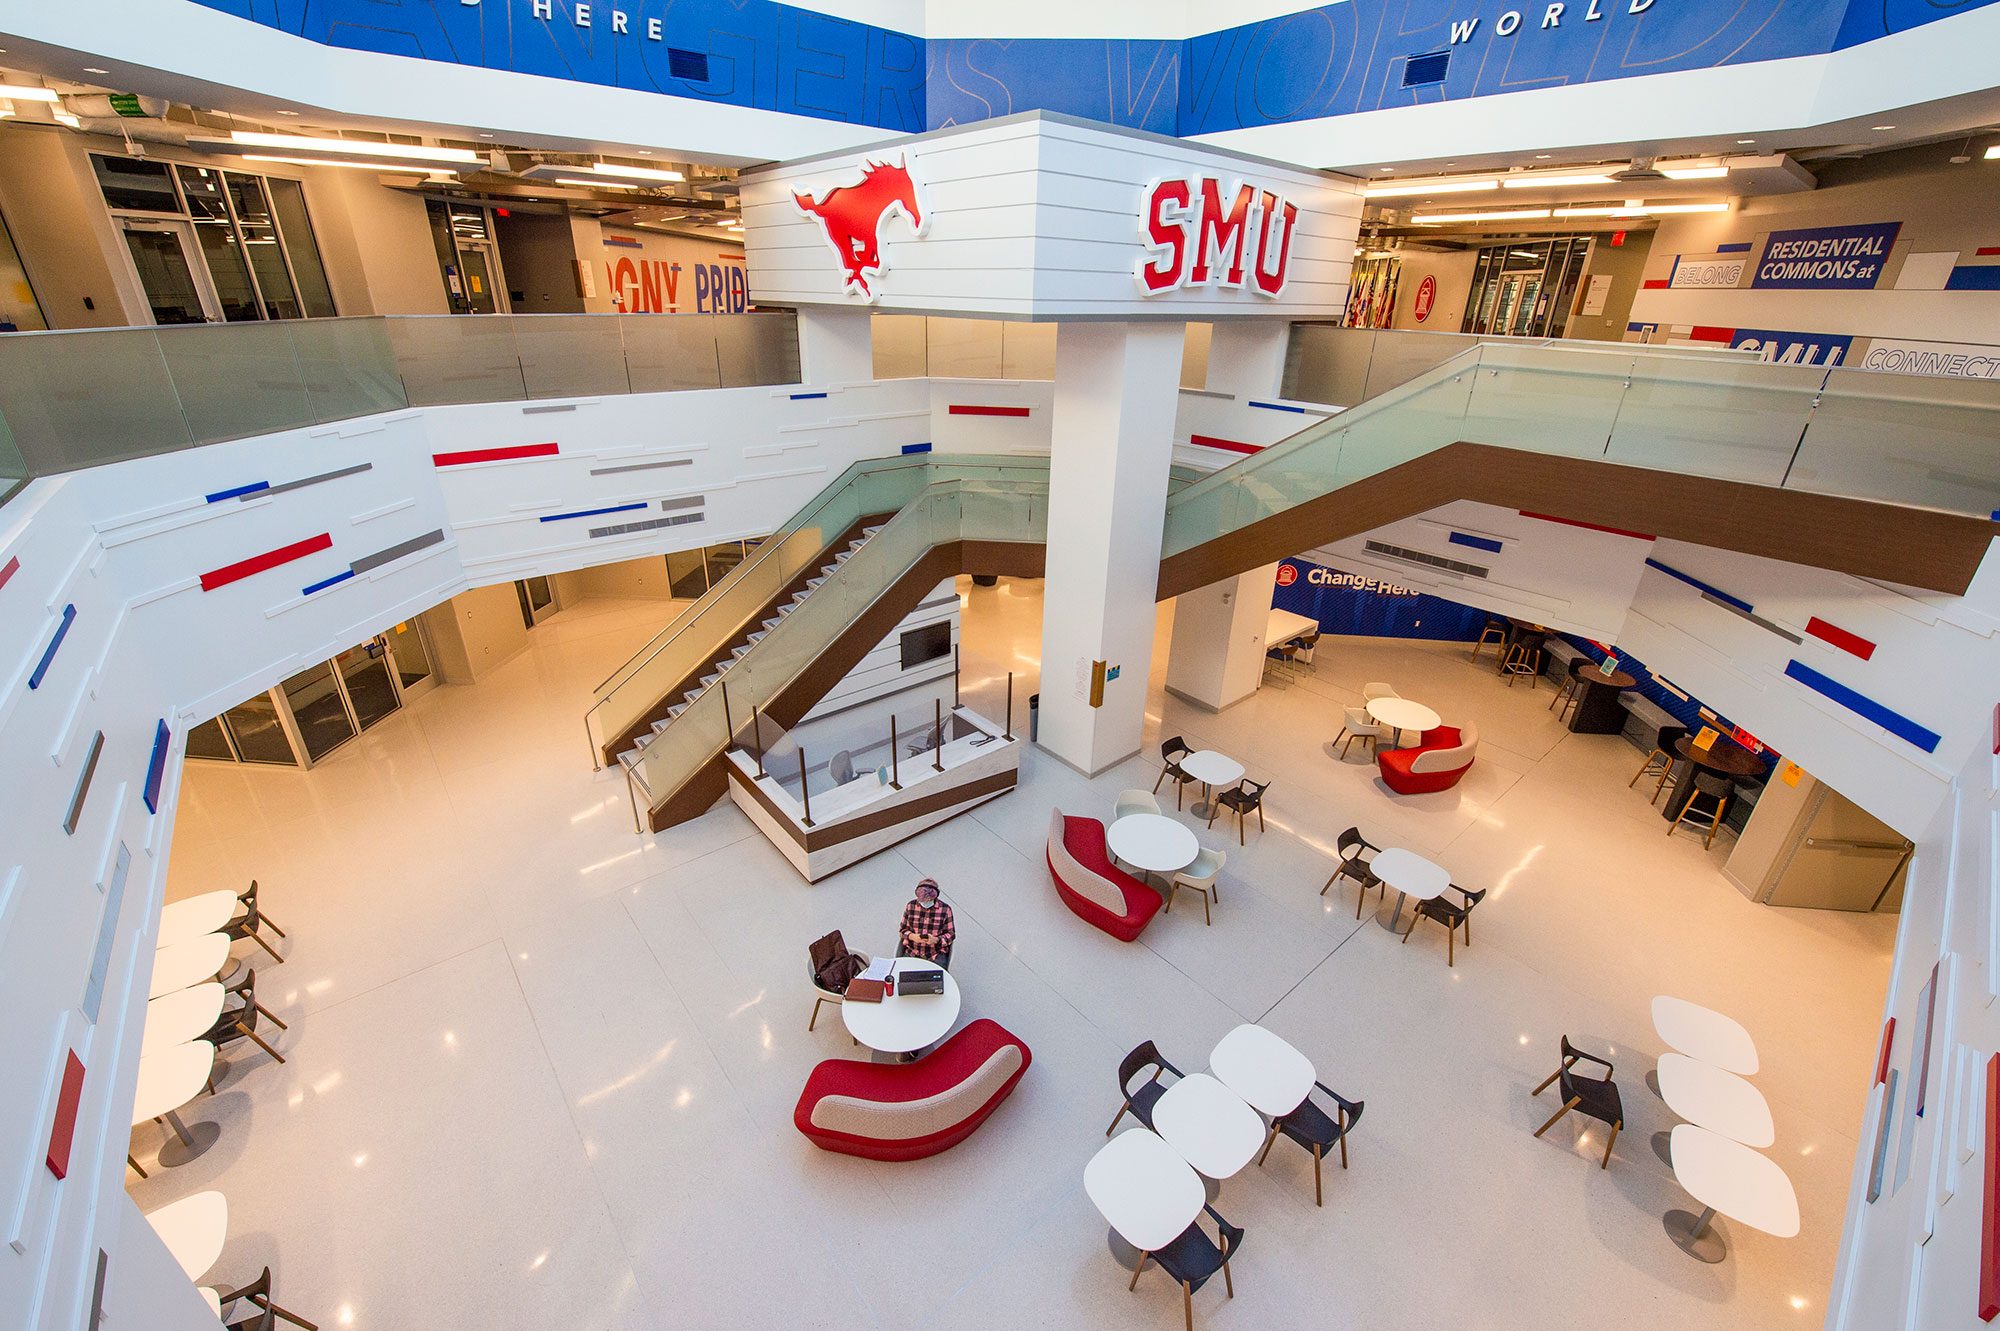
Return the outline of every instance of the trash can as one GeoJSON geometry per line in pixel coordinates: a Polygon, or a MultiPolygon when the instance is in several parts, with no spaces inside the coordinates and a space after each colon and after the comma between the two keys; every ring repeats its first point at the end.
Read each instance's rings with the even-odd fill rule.
{"type": "Polygon", "coordinates": [[[989,588],[996,586],[998,581],[998,575],[986,574],[971,575],[973,584],[978,587],[989,588]]]}
{"type": "Polygon", "coordinates": [[[1029,703],[1029,738],[1031,743],[1038,741],[1039,705],[1039,692],[1030,696],[1029,703]]]}

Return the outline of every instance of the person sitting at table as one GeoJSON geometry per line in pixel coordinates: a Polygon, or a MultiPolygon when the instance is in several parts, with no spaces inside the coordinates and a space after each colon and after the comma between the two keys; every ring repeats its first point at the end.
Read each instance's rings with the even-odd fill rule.
{"type": "Polygon", "coordinates": [[[948,970],[955,939],[955,925],[952,908],[941,902],[939,887],[934,879],[925,878],[916,886],[914,899],[906,905],[901,921],[897,956],[918,957],[948,970]]]}

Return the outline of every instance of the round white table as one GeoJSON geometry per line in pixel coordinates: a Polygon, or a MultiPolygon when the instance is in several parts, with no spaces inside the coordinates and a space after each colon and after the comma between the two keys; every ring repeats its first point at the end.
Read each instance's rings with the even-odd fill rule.
{"type": "Polygon", "coordinates": [[[1202,1175],[1219,1180],[1231,1177],[1249,1163],[1263,1144],[1268,1129],[1253,1108],[1221,1082],[1204,1073],[1192,1073],[1173,1084],[1152,1107],[1153,1129],[1202,1175]]]}
{"type": "Polygon", "coordinates": [[[1290,1044],[1261,1026],[1243,1023],[1225,1035],[1210,1054],[1210,1069],[1219,1081],[1257,1111],[1276,1117],[1290,1112],[1307,1098],[1317,1075],[1311,1062],[1290,1044]]]}
{"type": "Polygon", "coordinates": [[[1114,820],[1107,831],[1107,844],[1115,857],[1146,871],[1172,874],[1189,866],[1199,854],[1199,845],[1193,832],[1173,818],[1152,814],[1134,814],[1114,820]]]}
{"type": "Polygon", "coordinates": [[[225,889],[206,893],[167,904],[162,909],[157,945],[163,947],[224,929],[234,917],[241,905],[234,893],[225,889]]]}
{"type": "Polygon", "coordinates": [[[163,995],[149,1002],[142,1039],[142,1056],[192,1041],[212,1029],[220,1015],[224,1000],[224,987],[218,982],[210,981],[163,995]]]}
{"type": "Polygon", "coordinates": [[[1367,701],[1366,709],[1372,720],[1397,732],[1396,746],[1401,746],[1401,732],[1407,730],[1425,731],[1441,725],[1441,719],[1435,711],[1417,702],[1399,697],[1383,697],[1367,701]]]}
{"type": "Polygon", "coordinates": [[[1162,1137],[1143,1128],[1131,1128],[1117,1136],[1097,1152],[1084,1168],[1084,1185],[1088,1196],[1113,1229],[1143,1254],[1164,1248],[1194,1223],[1206,1201],[1206,1190],[1199,1176],[1162,1137]]]}
{"type": "Polygon", "coordinates": [[[149,1213],[145,1217],[190,1279],[199,1280],[215,1262],[223,1249],[227,1228],[227,1204],[223,1193],[211,1190],[194,1194],[149,1213]]]}
{"type": "Polygon", "coordinates": [[[1669,1211],[1662,1221],[1669,1235],[1682,1250],[1704,1262],[1717,1263],[1725,1254],[1724,1244],[1708,1225],[1716,1211],[1783,1239],[1797,1235],[1801,1224],[1795,1189],[1782,1169],[1771,1160],[1746,1146],[1698,1126],[1684,1123],[1671,1130],[1672,1165],[1678,1182],[1706,1209],[1698,1216],[1679,1210],[1669,1211]]]}
{"type": "Polygon", "coordinates": [[[134,1128],[156,1118],[164,1118],[175,1133],[181,1150],[173,1153],[174,1142],[161,1150],[161,1162],[173,1166],[198,1157],[219,1135],[219,1126],[203,1123],[205,1141],[198,1141],[175,1112],[201,1092],[214,1066],[216,1046],[205,1040],[197,1040],[140,1057],[132,1121],[134,1128]]]}
{"type": "Polygon", "coordinates": [[[1179,764],[1182,771],[1204,784],[1204,797],[1191,808],[1190,812],[1197,818],[1207,819],[1213,811],[1212,801],[1214,789],[1228,786],[1242,779],[1246,769],[1239,763],[1216,751],[1203,750],[1187,755],[1179,764]]]}
{"type": "Polygon", "coordinates": [[[1440,866],[1405,849],[1392,847],[1380,850],[1368,864],[1368,869],[1390,887],[1398,891],[1399,897],[1390,925],[1393,931],[1396,927],[1408,896],[1415,895],[1420,901],[1441,895],[1450,884],[1449,872],[1440,866]]]}
{"type": "Polygon", "coordinates": [[[231,941],[222,933],[212,933],[161,947],[157,950],[148,997],[153,998],[214,979],[227,963],[231,941]]]}
{"type": "Polygon", "coordinates": [[[1748,1031],[1734,1020],[1700,1005],[1669,996],[1656,996],[1652,1001],[1652,1015],[1657,1033],[1670,1047],[1693,1058],[1742,1076],[1755,1075],[1759,1068],[1758,1054],[1748,1031]]]}
{"type": "Polygon", "coordinates": [[[1768,1102],[1754,1086],[1735,1074],[1678,1053],[1666,1053],[1658,1062],[1658,1082],[1663,1101],[1682,1119],[1752,1148],[1769,1148],[1775,1140],[1774,1125],[1768,1102]]]}
{"type": "MultiPolygon", "coordinates": [[[[840,1004],[843,1018],[852,1036],[873,1050],[890,1053],[907,1053],[937,1042],[947,1034],[960,1012],[961,996],[958,984],[948,970],[944,972],[944,993],[904,995],[900,992],[877,1003],[847,1001],[840,1004]]],[[[935,963],[911,956],[894,960],[891,973],[899,975],[908,970],[942,969],[935,963]]]]}

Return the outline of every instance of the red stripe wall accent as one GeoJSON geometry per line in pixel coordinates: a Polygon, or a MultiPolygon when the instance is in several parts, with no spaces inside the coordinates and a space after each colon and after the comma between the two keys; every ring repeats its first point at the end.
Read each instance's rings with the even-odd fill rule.
{"type": "Polygon", "coordinates": [[[1983,1211],[1978,1310],[1980,1319],[1991,1322],[2000,1312],[2000,1054],[1994,1054],[1986,1066],[1986,1097],[1984,1118],[1983,1211]]]}
{"type": "Polygon", "coordinates": [[[1874,1084],[1879,1085],[1887,1081],[1896,1020],[1892,1015],[1886,1020],[1883,1030],[1874,1084]]]}
{"type": "Polygon", "coordinates": [[[1670,279],[1652,279],[1643,281],[1642,289],[1665,289],[1669,287],[1670,283],[1670,279]]]}
{"type": "Polygon", "coordinates": [[[68,1054],[46,1157],[47,1168],[59,1180],[66,1178],[71,1152],[85,1068],[72,1050],[68,1054]]]}
{"type": "Polygon", "coordinates": [[[258,555],[201,575],[200,584],[204,591],[214,589],[331,547],[330,533],[322,534],[258,555]]]}
{"type": "Polygon", "coordinates": [[[559,450],[559,445],[554,443],[539,444],[461,451],[433,455],[434,466],[439,467],[465,465],[473,463],[555,455],[559,450]]]}
{"type": "Polygon", "coordinates": [[[1694,326],[1689,336],[1691,340],[1724,343],[1730,342],[1735,334],[1736,329],[1707,326],[1694,326]]]}
{"type": "Polygon", "coordinates": [[[1549,515],[1521,510],[1519,515],[1528,518],[1603,532],[1646,541],[1657,540],[1655,536],[1622,529],[1549,515]]]}
{"type": "Polygon", "coordinates": [[[959,415],[1008,417],[1029,417],[1031,408],[1023,406],[996,406],[965,404],[951,404],[948,408],[948,414],[959,415]]]}
{"type": "Polygon", "coordinates": [[[20,566],[18,556],[9,559],[5,566],[0,568],[0,588],[3,588],[18,570],[20,566]]]}
{"type": "Polygon", "coordinates": [[[1237,441],[1199,434],[1191,434],[1189,442],[1193,445],[1221,449],[1244,454],[1250,454],[1261,450],[1262,446],[1253,445],[1237,441]]]}
{"type": "Polygon", "coordinates": [[[1978,247],[1974,253],[1980,257],[2000,255],[2000,246],[1978,247]]]}
{"type": "Polygon", "coordinates": [[[1810,618],[1806,627],[1806,632],[1864,660],[1870,659],[1876,648],[1876,644],[1829,623],[1815,616],[1810,618]]]}

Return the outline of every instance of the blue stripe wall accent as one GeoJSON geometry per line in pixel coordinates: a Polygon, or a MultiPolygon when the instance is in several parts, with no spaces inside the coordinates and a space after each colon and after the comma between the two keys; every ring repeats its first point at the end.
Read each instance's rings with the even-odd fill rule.
{"type": "Polygon", "coordinates": [[[237,498],[267,489],[271,486],[267,480],[245,485],[206,495],[205,499],[207,503],[212,504],[233,498],[237,498]]]}
{"type": "Polygon", "coordinates": [[[637,502],[628,504],[548,515],[538,518],[541,523],[601,515],[647,508],[648,502],[637,502]]]}
{"type": "Polygon", "coordinates": [[[826,391],[815,392],[795,393],[789,395],[790,400],[824,399],[829,395],[826,391]]]}
{"type": "Polygon", "coordinates": [[[1720,244],[1715,247],[1717,253],[1741,253],[1748,252],[1752,247],[1751,242],[1737,242],[1739,243],[1720,244]]]}
{"type": "Polygon", "coordinates": [[[1949,290],[2000,290],[2000,265],[1958,265],[1951,271],[1944,289],[1949,290]]]}
{"type": "Polygon", "coordinates": [[[933,445],[930,441],[917,444],[906,445],[901,448],[901,454],[920,454],[932,452],[933,445]]]}
{"type": "Polygon", "coordinates": [[[162,718],[158,722],[150,757],[147,776],[142,798],[150,814],[158,814],[158,800],[162,785],[171,731],[167,722],[162,718]]]}
{"type": "Polygon", "coordinates": [[[1493,553],[1503,552],[1503,545],[1501,541],[1454,531],[1448,537],[1450,543],[1469,547],[1493,553]]]}
{"type": "Polygon", "coordinates": [[[63,612],[60,623],[28,681],[28,687],[32,690],[37,689],[45,677],[53,658],[75,620],[77,614],[75,604],[67,604],[63,612]]]}
{"type": "Polygon", "coordinates": [[[1652,558],[1647,558],[1645,564],[1693,587],[1731,606],[1737,607],[1747,614],[1753,613],[1754,607],[1741,599],[1730,595],[1685,573],[1664,564],[1652,558]]]}
{"type": "Polygon", "coordinates": [[[1305,407],[1278,403],[1250,400],[1247,405],[1251,407],[1297,414],[1305,414],[1305,407]]]}
{"type": "Polygon", "coordinates": [[[309,596],[357,576],[351,568],[330,577],[302,588],[301,596],[309,596]]]}
{"type": "Polygon", "coordinates": [[[1786,668],[1786,675],[1880,726],[1927,753],[1934,753],[1941,739],[1940,735],[1796,660],[1790,660],[1786,668]]]}

